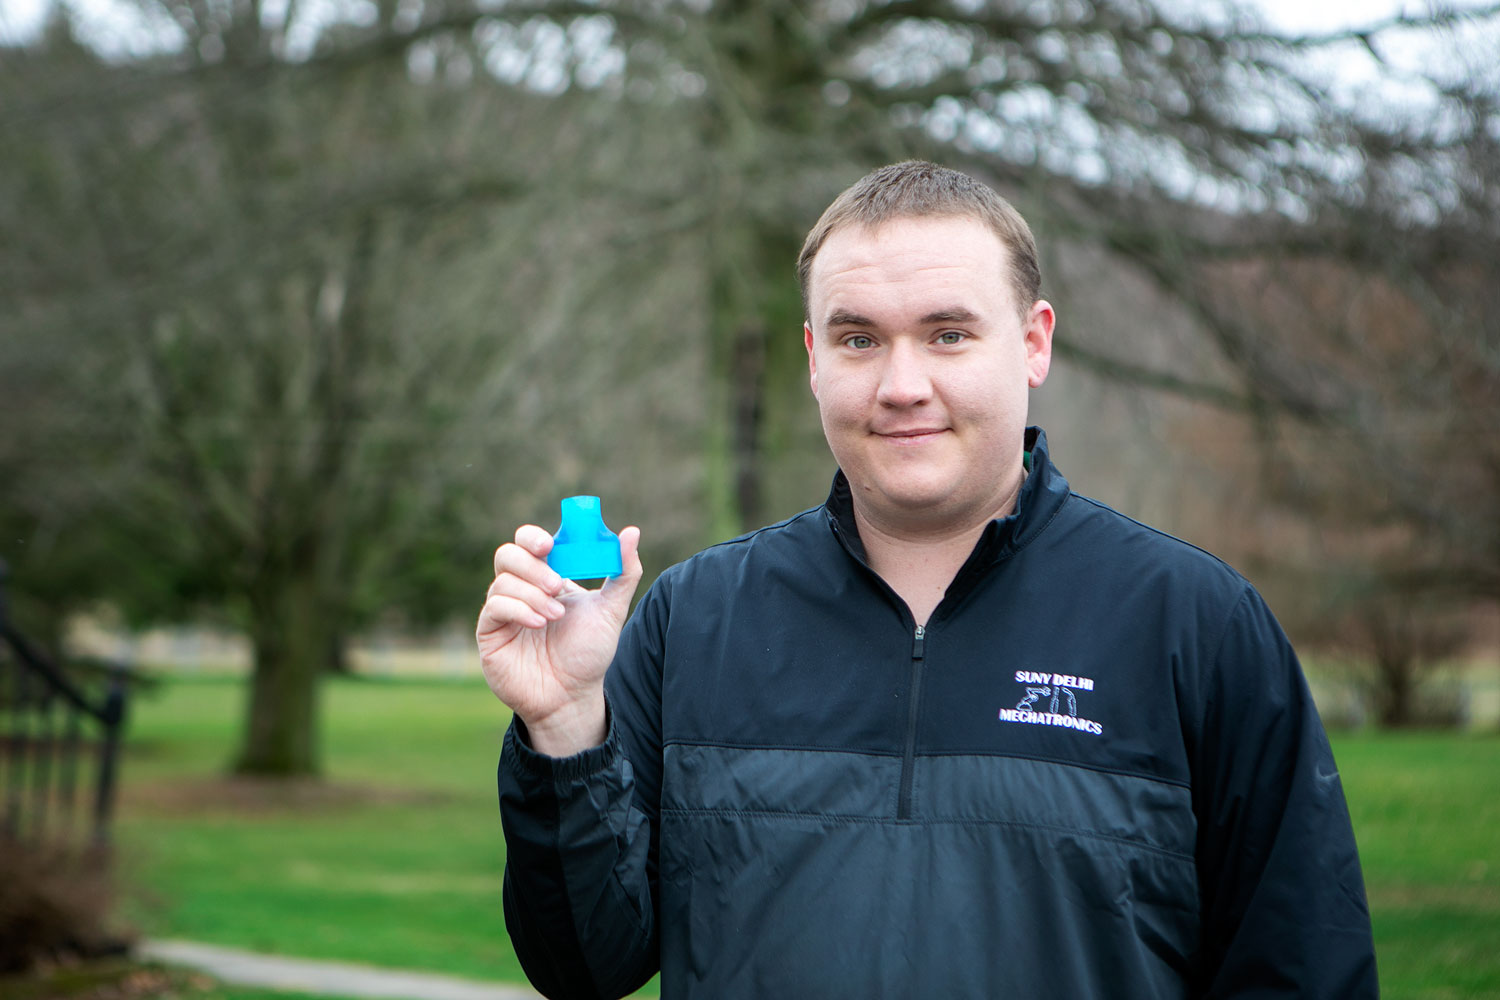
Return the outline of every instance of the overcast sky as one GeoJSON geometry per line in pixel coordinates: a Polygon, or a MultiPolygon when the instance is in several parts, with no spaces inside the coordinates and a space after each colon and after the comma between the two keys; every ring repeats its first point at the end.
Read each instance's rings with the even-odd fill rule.
{"type": "MultiPolygon", "coordinates": [[[[1368,24],[1398,13],[1420,14],[1428,11],[1429,3],[1404,0],[1249,0],[1248,6],[1260,9],[1274,25],[1288,31],[1309,32],[1324,31],[1368,24]]],[[[1461,8],[1479,6],[1474,2],[1445,5],[1461,8]]],[[[1,5],[8,0],[0,0],[1,5]]]]}
{"type": "MultiPolygon", "coordinates": [[[[1412,13],[1424,12],[1429,5],[1421,0],[1249,0],[1249,5],[1263,10],[1273,23],[1287,30],[1316,31],[1369,23],[1404,9],[1412,13]]],[[[0,37],[10,40],[27,37],[34,30],[50,0],[0,0],[0,37]]],[[[112,5],[113,0],[81,0],[80,7],[102,9],[112,5]]],[[[1452,4],[1458,7],[1476,7],[1476,0],[1452,4]]]]}
{"type": "MultiPolygon", "coordinates": [[[[1321,32],[1371,24],[1402,12],[1420,15],[1436,5],[1428,0],[1243,0],[1251,7],[1261,10],[1273,26],[1292,33],[1321,32]]],[[[76,8],[88,12],[87,20],[94,22],[84,36],[107,46],[129,52],[133,45],[150,44],[120,12],[132,10],[131,0],[72,0],[76,8]]],[[[33,34],[52,0],[0,0],[0,42],[24,40],[33,34]]],[[[1352,45],[1330,55],[1325,68],[1346,95],[1377,75],[1374,62],[1361,48],[1352,45]]],[[[1400,64],[1431,57],[1431,41],[1410,37],[1413,33],[1395,32],[1381,37],[1383,54],[1400,64]]],[[[1440,7],[1474,8],[1493,0],[1442,0],[1440,7]]],[[[335,8],[341,0],[314,0],[304,3],[304,7],[335,8]]],[[[1179,3],[1191,3],[1195,0],[1174,0],[1179,3]]]]}

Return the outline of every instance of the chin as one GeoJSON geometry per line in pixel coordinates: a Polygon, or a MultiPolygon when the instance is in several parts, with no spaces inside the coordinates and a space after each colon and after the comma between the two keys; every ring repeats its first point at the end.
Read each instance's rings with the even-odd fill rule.
{"type": "Polygon", "coordinates": [[[951,506],[953,498],[952,488],[940,487],[926,488],[907,486],[906,487],[879,491],[879,495],[893,508],[913,515],[930,514],[942,511],[951,506]]]}

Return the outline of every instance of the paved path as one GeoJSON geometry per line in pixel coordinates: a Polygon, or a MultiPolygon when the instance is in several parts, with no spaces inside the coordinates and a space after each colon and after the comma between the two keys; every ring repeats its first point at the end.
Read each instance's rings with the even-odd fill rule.
{"type": "Polygon", "coordinates": [[[448,976],[329,961],[296,959],[180,940],[154,940],[142,942],[136,950],[140,956],[171,964],[196,968],[226,983],[342,997],[383,998],[390,1000],[537,1000],[538,994],[525,987],[477,981],[448,976]]]}

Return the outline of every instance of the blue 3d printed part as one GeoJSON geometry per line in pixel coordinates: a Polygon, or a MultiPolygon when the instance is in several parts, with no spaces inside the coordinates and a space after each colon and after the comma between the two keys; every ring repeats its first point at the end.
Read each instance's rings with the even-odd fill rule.
{"type": "Polygon", "coordinates": [[[593,496],[575,496],[561,500],[562,523],[554,538],[554,545],[547,559],[548,565],[562,577],[574,580],[598,579],[617,576],[622,573],[622,558],[618,536],[607,528],[602,519],[600,498],[593,496]]]}

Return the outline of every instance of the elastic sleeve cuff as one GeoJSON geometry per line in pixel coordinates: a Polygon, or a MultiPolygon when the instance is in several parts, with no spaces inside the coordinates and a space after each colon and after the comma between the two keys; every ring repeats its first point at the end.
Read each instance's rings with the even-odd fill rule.
{"type": "Polygon", "coordinates": [[[612,712],[606,700],[606,736],[603,743],[567,757],[552,757],[534,750],[530,745],[525,726],[519,717],[514,718],[505,735],[502,751],[502,763],[507,762],[517,777],[528,782],[544,782],[554,785],[591,778],[614,765],[621,752],[612,712]]]}

